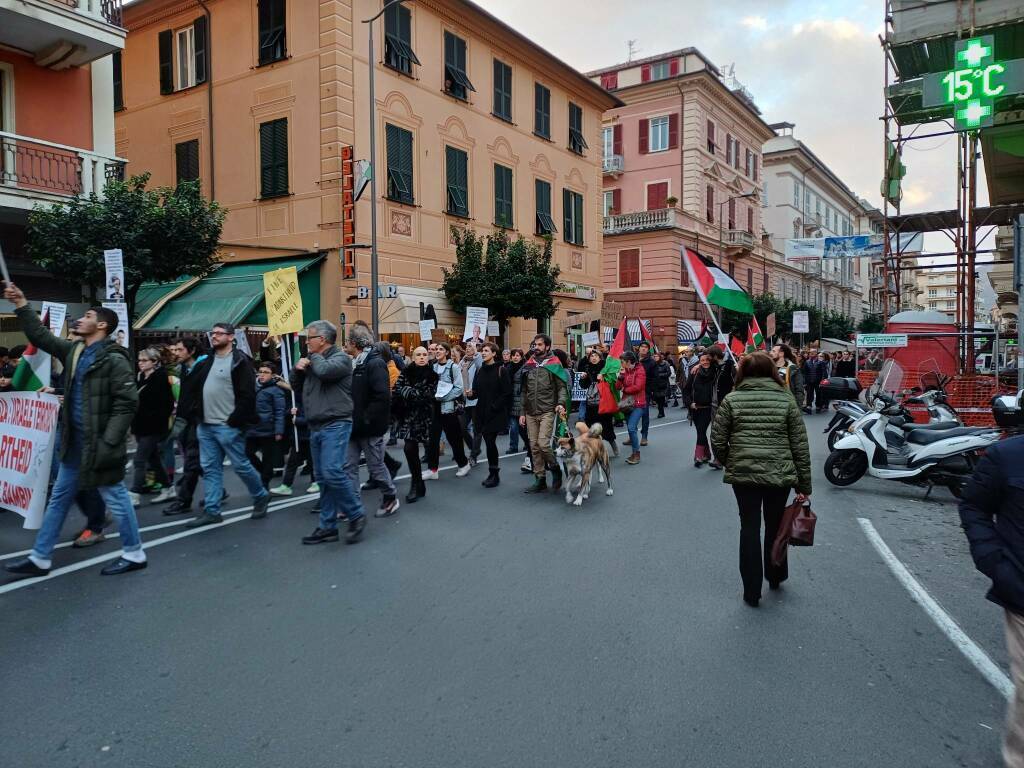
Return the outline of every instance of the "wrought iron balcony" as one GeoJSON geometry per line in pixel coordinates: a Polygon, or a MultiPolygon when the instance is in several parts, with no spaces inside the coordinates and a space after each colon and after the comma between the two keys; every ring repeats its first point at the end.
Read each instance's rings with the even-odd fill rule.
{"type": "Polygon", "coordinates": [[[676,223],[676,209],[672,208],[658,209],[603,217],[603,230],[605,235],[673,228],[676,223]]]}
{"type": "Polygon", "coordinates": [[[618,175],[624,172],[624,159],[622,155],[612,154],[603,157],[602,167],[604,175],[618,175]]]}
{"type": "Polygon", "coordinates": [[[86,195],[101,190],[110,177],[123,177],[124,160],[100,155],[91,151],[0,131],[0,207],[31,207],[37,202],[55,201],[78,194],[86,195]]]}
{"type": "Polygon", "coordinates": [[[48,0],[52,2],[85,13],[99,16],[109,23],[118,26],[122,26],[122,0],[48,0]]]}

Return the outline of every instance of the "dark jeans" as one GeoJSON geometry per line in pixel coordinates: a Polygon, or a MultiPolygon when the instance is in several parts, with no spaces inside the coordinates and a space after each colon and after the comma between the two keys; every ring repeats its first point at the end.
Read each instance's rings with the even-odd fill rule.
{"type": "Polygon", "coordinates": [[[131,490],[137,493],[143,491],[148,468],[154,471],[155,481],[165,487],[169,487],[170,483],[160,457],[161,446],[166,435],[147,435],[145,436],[136,436],[136,450],[133,461],[133,480],[131,490]]]}
{"type": "Polygon", "coordinates": [[[272,435],[271,436],[253,437],[246,438],[246,455],[250,462],[259,474],[262,485],[265,489],[269,489],[269,485],[274,473],[274,468],[278,461],[278,450],[279,444],[272,435]]]}
{"type": "Polygon", "coordinates": [[[644,405],[639,407],[642,412],[641,433],[642,439],[646,440],[648,437],[650,425],[650,400],[648,399],[644,405]]]}
{"type": "Polygon", "coordinates": [[[486,453],[489,470],[497,470],[499,467],[499,453],[497,445],[497,439],[498,433],[492,432],[485,432],[481,435],[486,446],[486,453]]]}
{"type": "Polygon", "coordinates": [[[291,447],[286,464],[282,480],[282,484],[288,486],[292,485],[299,467],[304,462],[308,462],[312,469],[312,462],[310,453],[308,436],[305,440],[300,437],[298,450],[294,446],[294,442],[291,443],[291,447]]]}
{"type": "Polygon", "coordinates": [[[697,432],[697,437],[694,457],[695,461],[707,461],[713,457],[708,438],[708,430],[714,417],[714,409],[710,406],[692,406],[690,412],[693,424],[697,432]]]}
{"type": "Polygon", "coordinates": [[[820,408],[820,396],[818,391],[819,387],[817,383],[813,384],[805,384],[806,394],[805,407],[810,409],[817,403],[820,408]]]}
{"type": "Polygon", "coordinates": [[[183,472],[176,485],[176,496],[183,504],[190,505],[199,479],[202,473],[200,461],[200,453],[195,424],[189,424],[179,437],[178,443],[184,459],[183,472]]]}
{"type": "Polygon", "coordinates": [[[519,428],[518,419],[514,416],[510,416],[508,427],[509,441],[509,452],[514,453],[518,452],[519,444],[519,428]]]}
{"type": "Polygon", "coordinates": [[[786,580],[788,576],[788,560],[778,567],[771,563],[771,549],[778,532],[781,520],[789,495],[789,489],[763,486],[750,486],[734,485],[733,489],[738,503],[741,526],[740,534],[739,563],[745,598],[757,598],[761,596],[762,579],[766,577],[770,583],[776,584],[786,580]],[[763,546],[760,538],[762,513],[765,527],[763,546]]]}
{"type": "Polygon", "coordinates": [[[459,415],[454,413],[440,414],[440,403],[435,405],[434,417],[431,427],[430,441],[427,448],[427,457],[428,469],[436,471],[439,467],[440,455],[439,451],[441,433],[444,433],[451,448],[453,457],[460,468],[467,464],[468,460],[465,454],[463,442],[464,439],[459,415]]]}

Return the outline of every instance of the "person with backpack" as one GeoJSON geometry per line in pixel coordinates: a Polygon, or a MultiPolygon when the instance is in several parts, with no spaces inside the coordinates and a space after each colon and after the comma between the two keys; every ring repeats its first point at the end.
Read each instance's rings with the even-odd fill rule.
{"type": "Polygon", "coordinates": [[[793,395],[798,406],[803,410],[805,399],[805,385],[801,369],[794,355],[792,348],[785,344],[780,343],[772,347],[770,355],[777,367],[780,380],[793,395]]]}

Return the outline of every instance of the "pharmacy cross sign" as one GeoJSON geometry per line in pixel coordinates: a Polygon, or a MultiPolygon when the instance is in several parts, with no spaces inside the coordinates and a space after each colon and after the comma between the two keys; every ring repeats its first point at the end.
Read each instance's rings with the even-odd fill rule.
{"type": "Polygon", "coordinates": [[[952,109],[955,131],[969,131],[992,126],[995,114],[995,100],[999,97],[1024,93],[1024,59],[1001,61],[996,59],[993,35],[988,35],[955,42],[955,68],[948,72],[924,75],[922,105],[927,108],[947,106],[952,109]]]}

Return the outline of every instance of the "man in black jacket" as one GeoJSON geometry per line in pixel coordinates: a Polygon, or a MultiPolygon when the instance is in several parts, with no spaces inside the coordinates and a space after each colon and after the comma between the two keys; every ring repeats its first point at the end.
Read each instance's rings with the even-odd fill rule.
{"type": "Polygon", "coordinates": [[[163,514],[168,516],[190,512],[194,493],[202,472],[197,431],[197,422],[195,418],[185,418],[180,404],[195,396],[195,367],[207,357],[201,353],[197,338],[185,337],[174,342],[170,348],[178,363],[179,391],[179,403],[172,431],[184,458],[183,472],[176,485],[176,499],[163,510],[163,514]]]}
{"type": "Polygon", "coordinates": [[[244,429],[256,422],[255,397],[255,374],[250,358],[234,348],[235,327],[229,323],[216,323],[210,333],[212,353],[196,365],[188,377],[189,386],[182,389],[178,415],[186,419],[195,419],[204,485],[204,513],[188,523],[186,527],[193,528],[222,522],[221,509],[223,485],[223,460],[227,455],[236,474],[245,484],[253,498],[253,520],[267,516],[270,494],[263,486],[259,474],[245,455],[244,429]]]}
{"type": "Polygon", "coordinates": [[[959,509],[963,529],[969,541],[971,554],[977,568],[993,582],[986,597],[1004,609],[1008,652],[1015,691],[1008,708],[1006,734],[1003,747],[1005,766],[1024,766],[1024,437],[1016,437],[1001,442],[987,449],[966,487],[959,509]]]}
{"type": "Polygon", "coordinates": [[[651,353],[651,346],[646,340],[638,345],[638,354],[639,364],[644,368],[646,385],[645,390],[645,403],[643,410],[641,425],[641,446],[647,446],[650,424],[650,405],[653,401],[653,391],[656,365],[651,353]]]}
{"type": "Polygon", "coordinates": [[[390,424],[390,381],[387,362],[374,346],[374,339],[368,327],[357,325],[352,327],[349,338],[358,352],[354,360],[351,389],[353,406],[353,426],[346,453],[345,470],[354,488],[359,487],[359,456],[364,454],[370,479],[383,493],[381,506],[374,515],[385,518],[398,511],[399,503],[392,476],[385,464],[384,436],[390,424]]]}

